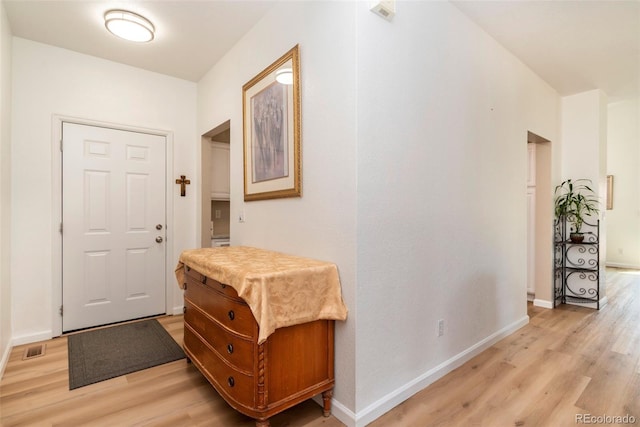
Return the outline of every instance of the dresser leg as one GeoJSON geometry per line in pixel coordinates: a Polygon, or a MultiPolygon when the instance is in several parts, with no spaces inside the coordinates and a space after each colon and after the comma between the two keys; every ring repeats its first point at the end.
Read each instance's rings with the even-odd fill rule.
{"type": "Polygon", "coordinates": [[[322,393],[323,403],[323,416],[328,418],[331,414],[331,405],[332,405],[331,401],[333,393],[333,388],[322,393]]]}
{"type": "Polygon", "coordinates": [[[264,420],[257,420],[255,421],[256,425],[256,427],[270,427],[270,423],[268,419],[264,420]]]}

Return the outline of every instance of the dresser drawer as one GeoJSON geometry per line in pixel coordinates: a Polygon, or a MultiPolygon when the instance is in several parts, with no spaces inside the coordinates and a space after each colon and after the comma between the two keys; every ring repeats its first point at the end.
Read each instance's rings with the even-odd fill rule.
{"type": "Polygon", "coordinates": [[[238,295],[234,288],[228,285],[224,284],[205,276],[194,269],[188,266],[186,267],[187,275],[187,280],[191,279],[196,282],[201,283],[206,285],[212,289],[230,298],[235,299],[239,301],[243,301],[238,295]]]}
{"type": "Polygon", "coordinates": [[[187,301],[185,301],[185,308],[184,321],[198,333],[220,356],[240,370],[250,373],[253,371],[254,345],[253,340],[243,339],[225,330],[212,321],[202,312],[187,301]]]}
{"type": "Polygon", "coordinates": [[[255,402],[255,388],[254,377],[242,373],[230,367],[223,361],[185,324],[184,335],[184,343],[185,349],[193,355],[193,360],[202,366],[206,377],[216,388],[220,393],[225,394],[233,400],[249,408],[254,406],[255,402]]]}
{"type": "Polygon", "coordinates": [[[246,303],[232,299],[223,296],[206,285],[198,282],[189,280],[185,292],[185,299],[205,312],[227,328],[241,335],[252,338],[257,337],[257,324],[249,307],[246,303]]]}
{"type": "Polygon", "coordinates": [[[226,297],[240,301],[245,301],[239,297],[236,291],[232,286],[224,284],[210,278],[206,278],[206,285],[212,289],[226,296],[226,297]]]}

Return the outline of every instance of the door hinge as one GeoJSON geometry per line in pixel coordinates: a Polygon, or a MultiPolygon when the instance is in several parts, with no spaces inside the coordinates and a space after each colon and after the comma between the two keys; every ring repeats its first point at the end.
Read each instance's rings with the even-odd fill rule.
{"type": "Polygon", "coordinates": [[[59,226],[59,232],[62,233],[63,231],[63,223],[61,222],[59,226]]]}
{"type": "Polygon", "coordinates": [[[63,305],[61,305],[59,309],[59,312],[60,316],[63,316],[63,305]]]}

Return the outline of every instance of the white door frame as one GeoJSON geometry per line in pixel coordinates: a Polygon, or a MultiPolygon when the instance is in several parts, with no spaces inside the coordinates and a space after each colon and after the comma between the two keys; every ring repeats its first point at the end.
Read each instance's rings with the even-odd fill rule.
{"type": "Polygon", "coordinates": [[[165,276],[166,290],[165,309],[167,314],[173,314],[173,304],[175,287],[173,249],[173,186],[171,178],[173,169],[173,132],[164,130],[152,129],[61,115],[53,115],[52,122],[52,206],[53,210],[52,221],[52,293],[51,297],[52,305],[52,336],[60,336],[62,332],[62,317],[59,312],[62,302],[62,235],[60,231],[60,225],[62,221],[62,153],[60,147],[60,143],[62,136],[62,126],[63,122],[151,134],[166,137],[166,163],[165,167],[166,175],[166,229],[165,276]]]}

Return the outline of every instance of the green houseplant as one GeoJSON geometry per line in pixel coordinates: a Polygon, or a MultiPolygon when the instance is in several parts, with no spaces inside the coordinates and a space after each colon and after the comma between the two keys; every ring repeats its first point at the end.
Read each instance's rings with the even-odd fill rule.
{"type": "Polygon", "coordinates": [[[599,202],[594,192],[590,186],[592,181],[585,179],[579,179],[574,181],[569,179],[555,187],[555,216],[559,219],[566,219],[572,226],[570,233],[570,239],[575,242],[580,242],[584,239],[584,235],[581,231],[585,218],[599,212],[599,202]]]}

